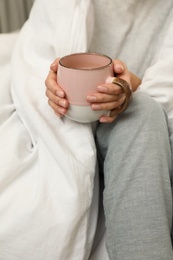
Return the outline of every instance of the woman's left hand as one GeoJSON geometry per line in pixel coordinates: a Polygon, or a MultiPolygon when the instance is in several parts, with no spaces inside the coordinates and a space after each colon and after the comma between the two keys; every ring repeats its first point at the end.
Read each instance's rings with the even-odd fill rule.
{"type": "MultiPolygon", "coordinates": [[[[116,84],[114,84],[110,81],[109,83],[103,84],[97,87],[97,93],[87,96],[87,101],[91,103],[91,108],[94,110],[106,110],[110,111],[110,115],[108,116],[104,116],[100,117],[100,122],[109,123],[113,122],[116,118],[117,117],[116,113],[116,109],[118,111],[119,107],[125,102],[126,96],[122,88],[116,84]]],[[[118,60],[114,60],[114,71],[116,75],[117,78],[120,78],[124,80],[128,83],[130,87],[132,87],[131,80],[131,74],[128,70],[127,67],[122,61],[118,60]]]]}

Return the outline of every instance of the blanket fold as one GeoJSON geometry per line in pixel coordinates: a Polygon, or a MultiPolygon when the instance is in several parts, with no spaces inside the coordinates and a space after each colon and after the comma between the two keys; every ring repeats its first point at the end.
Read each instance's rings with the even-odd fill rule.
{"type": "Polygon", "coordinates": [[[1,153],[1,165],[0,188],[1,193],[0,208],[1,221],[0,238],[0,259],[12,260],[17,259],[34,260],[53,259],[89,259],[97,225],[98,205],[98,189],[95,189],[96,154],[94,138],[91,124],[80,124],[65,118],[61,119],[57,117],[49,106],[45,94],[45,87],[44,83],[51,63],[56,57],[61,57],[69,53],[87,51],[92,36],[93,20],[93,7],[89,0],[80,1],[76,0],[67,1],[55,0],[50,1],[44,0],[36,0],[33,7],[29,18],[19,33],[12,55],[11,71],[9,75],[9,66],[6,70],[8,80],[4,83],[9,91],[8,95],[4,94],[3,98],[2,109],[7,111],[6,116],[0,123],[4,127],[0,127],[1,143],[5,149],[1,153]],[[9,90],[11,90],[12,100],[11,99],[9,90]],[[11,80],[9,85],[9,76],[11,80]],[[11,89],[8,88],[11,83],[11,89]]]}

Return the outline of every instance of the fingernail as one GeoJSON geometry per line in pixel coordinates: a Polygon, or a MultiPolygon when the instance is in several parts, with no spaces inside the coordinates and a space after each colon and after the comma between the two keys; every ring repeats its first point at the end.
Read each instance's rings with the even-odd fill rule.
{"type": "Polygon", "coordinates": [[[101,106],[97,104],[94,104],[90,107],[94,110],[100,110],[101,108],[101,106]]]}
{"type": "Polygon", "coordinates": [[[87,100],[91,102],[92,102],[96,101],[96,97],[94,96],[87,96],[87,100]]]}
{"type": "Polygon", "coordinates": [[[66,103],[66,101],[64,100],[60,100],[59,103],[59,105],[65,107],[66,103]]]}
{"type": "Polygon", "coordinates": [[[56,67],[56,63],[52,63],[50,67],[56,67]]]}
{"type": "Polygon", "coordinates": [[[64,97],[64,93],[62,91],[58,91],[57,90],[56,95],[62,98],[64,97]]]}
{"type": "Polygon", "coordinates": [[[115,68],[124,70],[124,66],[120,64],[116,64],[115,67],[115,68]]]}
{"type": "Polygon", "coordinates": [[[99,121],[102,123],[104,123],[108,122],[107,118],[101,117],[99,121]]]}
{"type": "Polygon", "coordinates": [[[116,66],[114,67],[117,73],[118,72],[123,72],[124,70],[124,69],[123,65],[117,64],[118,65],[114,65],[116,66]]]}
{"type": "Polygon", "coordinates": [[[104,92],[107,92],[107,87],[103,86],[99,86],[97,87],[98,91],[106,93],[104,92]]]}
{"type": "Polygon", "coordinates": [[[59,108],[58,111],[61,115],[64,115],[65,114],[65,110],[63,108],[59,108]]]}
{"type": "Polygon", "coordinates": [[[57,112],[54,113],[59,117],[63,116],[61,115],[57,112]]]}

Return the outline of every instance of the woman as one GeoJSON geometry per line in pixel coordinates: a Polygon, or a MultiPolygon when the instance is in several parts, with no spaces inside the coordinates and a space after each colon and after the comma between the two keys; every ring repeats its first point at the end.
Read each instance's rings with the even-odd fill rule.
{"type": "MultiPolygon", "coordinates": [[[[167,30],[168,25],[171,24],[171,16],[173,12],[173,4],[168,0],[165,6],[159,1],[143,3],[135,1],[130,1],[124,5],[118,1],[104,2],[93,1],[95,9],[95,31],[89,50],[105,53],[115,58],[121,58],[127,62],[128,66],[143,78],[141,86],[139,78],[130,73],[124,63],[120,61],[114,61],[114,70],[118,77],[127,81],[135,91],[140,84],[140,91],[135,92],[127,110],[117,116],[115,111],[124,101],[120,88],[114,84],[103,84],[96,94],[86,97],[93,110],[99,110],[104,109],[111,110],[110,117],[100,117],[100,123],[96,130],[96,142],[98,150],[100,166],[104,174],[104,207],[106,219],[107,237],[107,248],[109,259],[173,259],[171,240],[172,202],[170,181],[171,165],[171,158],[167,125],[167,117],[158,103],[160,103],[168,113],[170,125],[172,121],[172,114],[173,80],[169,71],[173,64],[173,56],[167,52],[171,36],[172,26],[167,30]],[[143,91],[155,98],[157,103],[148,95],[141,93],[143,91]],[[157,40],[153,37],[158,30],[159,36],[157,40]],[[162,31],[160,26],[165,18],[166,19],[162,31]],[[113,31],[111,25],[116,25],[113,31]],[[143,58],[142,66],[140,65],[143,58]]],[[[58,116],[64,117],[69,105],[64,92],[56,82],[58,63],[57,59],[51,66],[51,70],[46,80],[48,102],[58,116]]]]}

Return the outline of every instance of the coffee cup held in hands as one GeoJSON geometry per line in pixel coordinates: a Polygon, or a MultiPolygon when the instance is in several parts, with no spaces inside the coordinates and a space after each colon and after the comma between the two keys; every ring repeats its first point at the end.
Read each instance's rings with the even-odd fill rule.
{"type": "Polygon", "coordinates": [[[97,92],[97,86],[106,82],[109,77],[113,77],[114,74],[113,69],[113,64],[112,59],[105,55],[97,53],[77,53],[65,56],[59,60],[59,65],[58,70],[57,81],[61,88],[65,91],[67,99],[69,103],[69,107],[66,116],[72,120],[79,122],[86,123],[96,121],[103,115],[108,115],[108,111],[94,111],[91,109],[91,105],[87,100],[87,95],[93,94],[97,92]]]}

